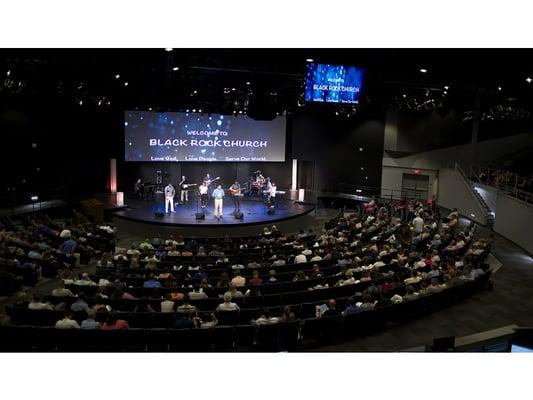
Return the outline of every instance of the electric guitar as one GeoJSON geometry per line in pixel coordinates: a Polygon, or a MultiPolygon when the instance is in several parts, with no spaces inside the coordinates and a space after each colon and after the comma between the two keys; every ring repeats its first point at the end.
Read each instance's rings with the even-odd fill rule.
{"type": "Polygon", "coordinates": [[[190,187],[197,186],[197,184],[183,184],[181,185],[183,190],[188,189],[190,187]]]}
{"type": "Polygon", "coordinates": [[[208,186],[214,182],[220,179],[220,177],[217,177],[211,180],[205,181],[206,183],[207,181],[208,186]]]}

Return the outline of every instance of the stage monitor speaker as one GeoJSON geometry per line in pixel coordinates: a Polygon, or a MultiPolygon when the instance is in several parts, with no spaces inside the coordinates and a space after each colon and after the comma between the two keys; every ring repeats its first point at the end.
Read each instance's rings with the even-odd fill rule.
{"type": "Polygon", "coordinates": [[[274,215],[275,213],[275,208],[269,208],[267,212],[269,215],[274,215]]]}
{"type": "Polygon", "coordinates": [[[195,213],[195,219],[198,220],[205,220],[205,214],[202,212],[198,212],[200,213],[195,213]]]}
{"type": "Polygon", "coordinates": [[[155,217],[158,218],[163,218],[165,214],[164,213],[160,211],[156,211],[155,213],[155,217]]]}
{"type": "Polygon", "coordinates": [[[234,217],[237,220],[242,220],[244,216],[244,214],[242,212],[238,211],[239,212],[235,212],[234,217]]]}

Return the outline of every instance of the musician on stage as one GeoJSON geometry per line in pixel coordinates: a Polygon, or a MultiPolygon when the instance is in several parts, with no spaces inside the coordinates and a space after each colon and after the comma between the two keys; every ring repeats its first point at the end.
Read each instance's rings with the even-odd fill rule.
{"type": "Polygon", "coordinates": [[[135,194],[140,198],[144,197],[143,196],[143,185],[140,177],[136,182],[134,188],[135,194]]]}
{"type": "Polygon", "coordinates": [[[180,197],[181,203],[188,202],[189,200],[188,198],[189,188],[191,185],[187,179],[186,176],[182,176],[180,183],[179,181],[179,186],[181,193],[180,192],[180,197]]]}
{"type": "Polygon", "coordinates": [[[240,211],[240,205],[241,189],[240,184],[236,180],[229,188],[229,190],[232,196],[234,204],[234,213],[240,211]]]}
{"type": "Polygon", "coordinates": [[[171,213],[174,213],[174,203],[175,189],[171,183],[169,181],[169,184],[165,187],[164,191],[165,197],[165,213],[168,213],[168,205],[170,204],[171,213]]]}
{"type": "Polygon", "coordinates": [[[277,190],[277,187],[275,183],[273,182],[272,181],[270,188],[269,193],[268,191],[269,197],[269,203],[271,208],[274,208],[275,206],[275,198],[277,190]]]}
{"type": "Polygon", "coordinates": [[[214,207],[215,209],[214,214],[215,218],[221,218],[223,215],[223,199],[225,194],[223,189],[222,188],[219,184],[215,190],[213,190],[212,196],[214,199],[214,207]]]}
{"type": "Polygon", "coordinates": [[[201,202],[201,206],[202,210],[206,208],[208,199],[208,191],[209,187],[207,181],[204,180],[202,184],[202,185],[199,186],[199,190],[201,202]]]}

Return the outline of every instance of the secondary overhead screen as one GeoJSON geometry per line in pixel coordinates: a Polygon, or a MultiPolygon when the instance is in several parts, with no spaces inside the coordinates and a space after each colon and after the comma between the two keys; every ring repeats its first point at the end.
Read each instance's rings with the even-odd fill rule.
{"type": "Polygon", "coordinates": [[[351,66],[333,65],[327,64],[309,63],[307,66],[305,92],[305,101],[309,102],[342,103],[353,104],[357,103],[362,89],[363,74],[363,70],[359,68],[351,66]]]}
{"type": "Polygon", "coordinates": [[[202,162],[281,162],[285,161],[286,121],[285,117],[278,117],[271,121],[258,121],[245,116],[229,116],[223,115],[173,112],[125,111],[125,161],[136,161],[175,162],[179,161],[202,162]]]}

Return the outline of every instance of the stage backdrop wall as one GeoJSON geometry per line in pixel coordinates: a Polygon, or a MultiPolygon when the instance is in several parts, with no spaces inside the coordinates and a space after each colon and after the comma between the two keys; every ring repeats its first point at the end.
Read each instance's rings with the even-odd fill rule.
{"type": "Polygon", "coordinates": [[[299,159],[300,176],[306,179],[299,179],[299,183],[307,189],[322,191],[337,190],[340,182],[353,186],[379,186],[381,179],[381,160],[383,149],[384,122],[381,116],[348,120],[333,116],[326,119],[323,115],[319,117],[311,116],[300,116],[287,119],[287,144],[285,162],[255,163],[158,163],[139,163],[135,162],[123,163],[119,168],[120,181],[118,186],[123,190],[131,190],[136,179],[140,178],[144,181],[155,181],[157,171],[162,170],[164,183],[169,181],[176,182],[182,175],[186,175],[192,182],[199,182],[208,171],[212,177],[221,176],[223,185],[229,185],[236,179],[243,184],[255,170],[261,170],[264,176],[271,176],[280,189],[289,189],[291,184],[292,159],[299,159]]]}

